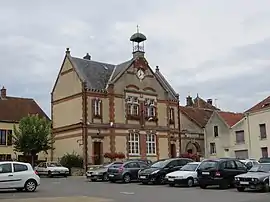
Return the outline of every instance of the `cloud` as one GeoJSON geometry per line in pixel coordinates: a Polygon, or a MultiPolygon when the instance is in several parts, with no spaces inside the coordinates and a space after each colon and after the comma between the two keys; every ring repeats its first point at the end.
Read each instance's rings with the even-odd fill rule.
{"type": "Polygon", "coordinates": [[[31,0],[19,1],[11,0],[1,3],[0,30],[0,77],[1,83],[8,88],[8,93],[15,95],[35,98],[49,115],[50,112],[50,93],[64,56],[65,47],[70,47],[72,54],[81,57],[87,52],[91,54],[93,59],[118,64],[130,58],[132,48],[128,38],[136,31],[137,24],[148,39],[145,45],[146,56],[153,69],[158,65],[161,71],[179,93],[183,103],[189,91],[193,95],[199,93],[202,97],[216,99],[219,106],[227,110],[243,111],[270,94],[268,87],[270,83],[266,73],[270,63],[270,29],[268,25],[270,21],[269,0],[262,0],[258,2],[251,0],[242,0],[234,1],[222,0],[218,1],[214,0],[197,1],[173,0],[169,3],[162,0],[150,1],[137,0],[132,2],[121,0],[117,1],[93,0],[66,1],[62,0],[56,1],[49,0],[37,1],[31,0]]]}

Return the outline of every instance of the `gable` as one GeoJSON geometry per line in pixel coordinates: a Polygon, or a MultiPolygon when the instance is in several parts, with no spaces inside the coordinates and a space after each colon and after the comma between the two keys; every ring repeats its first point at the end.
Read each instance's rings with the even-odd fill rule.
{"type": "Polygon", "coordinates": [[[52,93],[52,99],[55,100],[61,99],[81,92],[82,90],[82,83],[80,78],[79,77],[79,76],[75,70],[71,61],[69,57],[67,56],[66,56],[61,67],[58,75],[53,88],[52,93]]]}
{"type": "Polygon", "coordinates": [[[214,127],[212,126],[216,125],[220,127],[224,127],[222,128],[226,127],[224,128],[229,128],[225,121],[216,113],[218,112],[214,112],[209,120],[207,124],[207,127],[214,127]]]}
{"type": "Polygon", "coordinates": [[[180,113],[181,127],[181,131],[185,131],[186,130],[190,132],[192,132],[203,133],[203,129],[200,127],[195,123],[193,122],[195,121],[190,120],[190,118],[186,116],[186,115],[181,112],[180,113]]]}
{"type": "Polygon", "coordinates": [[[157,95],[160,99],[176,99],[175,92],[171,92],[165,84],[161,82],[161,79],[157,77],[156,73],[149,67],[148,62],[143,58],[139,58],[141,59],[133,60],[129,65],[122,69],[122,72],[120,73],[112,80],[114,83],[116,93],[122,94],[124,90],[129,89],[137,91],[140,91],[140,93],[148,93],[157,95]],[[144,72],[144,78],[141,80],[138,78],[137,73],[138,69],[142,69],[144,72]]]}

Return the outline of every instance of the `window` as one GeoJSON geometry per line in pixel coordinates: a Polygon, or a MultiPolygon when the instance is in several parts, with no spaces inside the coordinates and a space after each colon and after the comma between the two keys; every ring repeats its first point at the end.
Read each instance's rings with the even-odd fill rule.
{"type": "Polygon", "coordinates": [[[170,124],[174,124],[175,118],[174,108],[170,108],[169,111],[169,118],[170,124]]]}
{"type": "Polygon", "coordinates": [[[234,161],[227,161],[225,165],[225,168],[228,169],[236,169],[236,165],[235,165],[234,161]]]}
{"type": "Polygon", "coordinates": [[[101,116],[101,105],[102,101],[99,99],[93,99],[92,103],[93,101],[93,116],[96,118],[100,118],[101,116]]]}
{"type": "Polygon", "coordinates": [[[6,130],[0,130],[0,145],[6,145],[7,143],[7,137],[6,130]]]}
{"type": "Polygon", "coordinates": [[[216,154],[216,147],[215,143],[210,143],[210,154],[216,154]]]}
{"type": "Polygon", "coordinates": [[[240,130],[242,131],[237,131],[235,132],[236,138],[236,142],[237,144],[241,144],[245,143],[244,130],[240,130]]]}
{"type": "Polygon", "coordinates": [[[128,144],[129,151],[129,155],[138,155],[140,154],[139,149],[139,142],[140,144],[139,138],[139,134],[137,133],[130,133],[129,136],[128,142],[129,146],[128,144]]]}
{"type": "Polygon", "coordinates": [[[145,101],[145,107],[146,105],[145,110],[145,116],[148,118],[157,116],[156,115],[156,110],[155,101],[156,100],[152,99],[147,98],[145,101]]]}
{"type": "Polygon", "coordinates": [[[156,135],[154,134],[147,134],[146,137],[146,151],[147,155],[155,155],[156,153],[156,135]]]}
{"type": "Polygon", "coordinates": [[[266,124],[259,124],[260,132],[260,138],[262,139],[266,139],[267,137],[266,128],[266,124]]]}
{"type": "Polygon", "coordinates": [[[14,172],[18,172],[27,171],[28,169],[29,168],[25,165],[21,164],[13,163],[13,166],[14,172]]]}
{"type": "Polygon", "coordinates": [[[137,97],[129,96],[128,95],[127,102],[127,113],[128,115],[137,116],[139,115],[139,102],[137,97]]]}
{"type": "Polygon", "coordinates": [[[214,137],[218,137],[218,126],[214,126],[214,137]]]}
{"type": "Polygon", "coordinates": [[[261,149],[262,157],[267,158],[268,156],[268,148],[266,147],[262,147],[261,149]]]}
{"type": "Polygon", "coordinates": [[[123,167],[128,168],[140,168],[140,165],[136,162],[132,162],[127,164],[123,167]]]}
{"type": "Polygon", "coordinates": [[[11,163],[7,163],[3,164],[0,164],[0,174],[3,173],[11,173],[12,172],[12,168],[11,163]]]}
{"type": "Polygon", "coordinates": [[[11,159],[11,154],[0,154],[0,161],[10,161],[11,159]]]}
{"type": "MultiPolygon", "coordinates": [[[[236,161],[235,161],[237,168],[241,170],[246,169],[246,167],[242,162],[236,161]]],[[[253,164],[250,162],[248,162],[252,164],[251,165],[253,164]]]]}

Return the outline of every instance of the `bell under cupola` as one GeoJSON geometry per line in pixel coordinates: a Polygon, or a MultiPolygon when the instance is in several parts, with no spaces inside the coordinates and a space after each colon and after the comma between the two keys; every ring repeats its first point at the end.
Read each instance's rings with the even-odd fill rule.
{"type": "Polygon", "coordinates": [[[143,57],[145,52],[144,51],[144,41],[148,40],[147,39],[145,35],[139,32],[139,28],[137,25],[137,32],[132,35],[130,39],[131,43],[132,41],[133,49],[133,58],[139,57],[143,57]]]}

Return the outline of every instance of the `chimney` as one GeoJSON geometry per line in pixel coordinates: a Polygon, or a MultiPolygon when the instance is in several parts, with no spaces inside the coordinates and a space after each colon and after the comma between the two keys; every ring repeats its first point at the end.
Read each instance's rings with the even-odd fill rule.
{"type": "Polygon", "coordinates": [[[212,99],[207,99],[207,103],[211,105],[213,104],[212,99]]]}
{"type": "Polygon", "coordinates": [[[158,72],[159,72],[159,66],[156,66],[156,67],[155,71],[158,72]]]}
{"type": "Polygon", "coordinates": [[[186,99],[186,106],[193,106],[193,101],[191,96],[188,96],[186,99]]]}
{"type": "Polygon", "coordinates": [[[83,58],[83,59],[90,60],[91,60],[91,57],[88,52],[83,58]]]}
{"type": "Polygon", "coordinates": [[[4,99],[6,98],[6,90],[4,86],[3,86],[1,90],[1,98],[4,99]]]}

